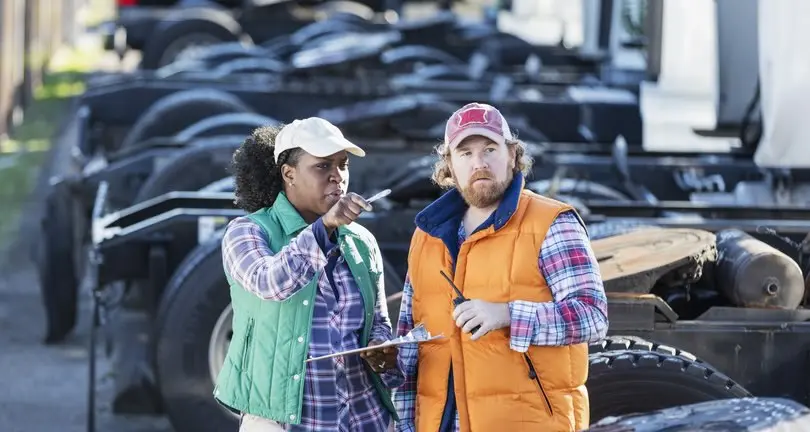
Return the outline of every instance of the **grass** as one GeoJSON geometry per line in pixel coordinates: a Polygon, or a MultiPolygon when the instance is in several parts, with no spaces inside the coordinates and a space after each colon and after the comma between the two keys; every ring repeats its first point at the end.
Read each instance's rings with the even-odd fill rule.
{"type": "Polygon", "coordinates": [[[97,26],[103,22],[114,19],[116,12],[115,2],[107,0],[89,0],[87,6],[77,13],[76,21],[86,28],[91,28],[97,26]]]}
{"type": "Polygon", "coordinates": [[[0,138],[0,245],[5,243],[10,233],[14,232],[19,225],[22,209],[35,185],[41,167],[51,147],[51,141],[68,110],[71,97],[81,94],[84,90],[85,74],[90,71],[99,53],[96,47],[88,46],[78,49],[62,49],[53,57],[39,87],[34,89],[33,100],[24,112],[23,121],[12,130],[8,138],[0,138]]]}

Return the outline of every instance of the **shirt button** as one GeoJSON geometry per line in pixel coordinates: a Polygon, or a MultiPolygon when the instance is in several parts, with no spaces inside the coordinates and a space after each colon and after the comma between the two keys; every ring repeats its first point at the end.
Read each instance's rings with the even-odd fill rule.
{"type": "Polygon", "coordinates": [[[293,377],[293,379],[297,381],[298,379],[299,381],[300,376],[297,374],[296,373],[293,377]]]}
{"type": "Polygon", "coordinates": [[[310,303],[309,302],[308,300],[304,300],[303,303],[304,306],[306,306],[310,303]]]}
{"type": "Polygon", "coordinates": [[[296,417],[294,414],[291,414],[289,417],[291,421],[294,421],[296,417]]]}
{"type": "Polygon", "coordinates": [[[299,343],[303,343],[304,342],[304,338],[302,337],[298,337],[298,341],[299,343]]]}

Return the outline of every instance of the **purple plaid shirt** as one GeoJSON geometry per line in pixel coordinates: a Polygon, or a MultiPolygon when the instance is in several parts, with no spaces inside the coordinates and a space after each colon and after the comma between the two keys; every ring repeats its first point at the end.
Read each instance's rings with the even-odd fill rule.
{"type": "MultiPolygon", "coordinates": [[[[361,294],[343,257],[339,254],[327,258],[327,253],[338,245],[330,240],[320,219],[305,229],[275,255],[271,252],[265,232],[255,223],[244,216],[230,221],[222,241],[223,262],[224,270],[245,289],[267,301],[284,301],[311,280],[317,270],[322,270],[315,299],[310,343],[308,355],[313,357],[361,347],[359,337],[364,325],[364,309],[361,294]]],[[[373,385],[363,360],[356,355],[321,360],[307,363],[303,397],[301,423],[297,425],[282,425],[287,431],[385,431],[391,420],[390,413],[384,408],[373,385]]],[[[382,314],[378,300],[370,339],[388,340],[392,338],[390,319],[382,314]]],[[[404,379],[397,370],[380,374],[384,384],[390,388],[398,387],[404,379]]]]}
{"type": "MultiPolygon", "coordinates": [[[[510,337],[510,349],[525,353],[530,345],[558,346],[597,341],[605,337],[608,327],[606,298],[597,261],[590,246],[588,235],[576,215],[569,211],[560,214],[551,226],[539,252],[538,266],[548,284],[555,301],[536,303],[525,301],[515,301],[508,303],[511,318],[510,337]]],[[[397,432],[414,431],[418,349],[416,345],[408,344],[399,346],[399,366],[405,376],[405,383],[394,392],[394,402],[401,420],[396,426],[397,432]]],[[[406,334],[414,327],[411,306],[413,288],[406,276],[397,331],[398,336],[406,334]]],[[[462,224],[459,228],[459,245],[466,237],[462,224]]],[[[455,431],[459,430],[458,412],[456,410],[455,431]]]]}

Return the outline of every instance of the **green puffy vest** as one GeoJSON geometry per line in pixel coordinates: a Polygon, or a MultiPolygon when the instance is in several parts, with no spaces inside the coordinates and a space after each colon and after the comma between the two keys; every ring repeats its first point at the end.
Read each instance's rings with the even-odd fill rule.
{"type": "MultiPolygon", "coordinates": [[[[263,300],[247,291],[228,276],[233,312],[233,334],[226,357],[215,386],[214,395],[219,402],[234,410],[273,420],[282,423],[299,424],[304,386],[305,362],[308,351],[314,301],[320,272],[317,272],[312,280],[285,301],[263,300]]],[[[375,304],[383,272],[382,256],[371,233],[358,224],[352,223],[337,230],[339,247],[361,292],[364,303],[365,321],[359,346],[367,346],[372,329],[375,304]]],[[[250,219],[260,225],[268,236],[271,250],[277,252],[308,226],[282,192],[272,206],[248,215],[250,219]]],[[[368,372],[384,406],[390,411],[394,419],[398,420],[388,389],[384,387],[379,376],[367,367],[368,372]]]]}

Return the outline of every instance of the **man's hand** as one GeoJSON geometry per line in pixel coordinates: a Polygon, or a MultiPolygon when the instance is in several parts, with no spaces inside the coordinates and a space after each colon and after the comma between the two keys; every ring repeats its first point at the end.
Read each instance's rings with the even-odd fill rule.
{"type": "MultiPolygon", "coordinates": [[[[397,346],[390,346],[381,349],[370,351],[361,352],[360,355],[370,366],[375,373],[382,373],[388,370],[398,368],[397,358],[398,354],[398,350],[397,346]]],[[[369,342],[368,346],[380,345],[383,341],[377,340],[373,340],[369,342]]]]}
{"type": "Polygon", "coordinates": [[[509,326],[511,321],[508,305],[507,303],[493,303],[481,300],[473,299],[464,302],[455,307],[453,314],[456,324],[465,333],[469,333],[475,328],[479,326],[481,327],[471,336],[471,340],[476,340],[491,331],[509,326]]]}
{"type": "Polygon", "coordinates": [[[371,211],[372,207],[363,197],[355,193],[349,192],[340,198],[322,217],[322,222],[329,233],[341,226],[349,224],[355,220],[363,211],[371,211]]]}

